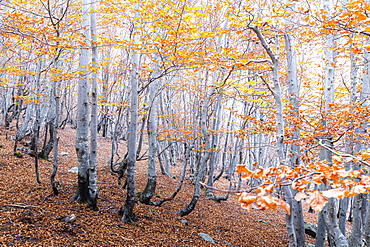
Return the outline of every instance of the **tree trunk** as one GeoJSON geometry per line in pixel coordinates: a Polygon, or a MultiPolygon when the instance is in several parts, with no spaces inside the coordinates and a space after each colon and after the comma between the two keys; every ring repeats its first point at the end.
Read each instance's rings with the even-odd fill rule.
{"type": "MultiPolygon", "coordinates": [[[[205,97],[202,107],[202,111],[200,123],[201,131],[202,131],[205,148],[203,148],[204,151],[200,160],[199,169],[198,173],[195,180],[195,184],[194,193],[191,202],[183,209],[177,212],[179,216],[185,216],[191,213],[195,207],[200,196],[200,190],[201,186],[200,183],[204,178],[208,160],[209,160],[211,152],[210,134],[207,128],[208,108],[210,101],[212,95],[213,95],[215,89],[213,86],[210,91],[205,97]]],[[[208,79],[208,73],[207,71],[205,80],[207,83],[208,79]]]]}
{"type": "MultiPolygon", "coordinates": [[[[149,204],[151,199],[154,195],[156,187],[156,166],[157,142],[156,136],[157,128],[156,118],[157,112],[157,103],[156,96],[158,89],[158,80],[156,79],[152,81],[149,87],[149,100],[150,108],[149,112],[147,129],[148,129],[149,146],[148,163],[148,178],[146,186],[144,190],[140,196],[140,202],[145,204],[149,204]]],[[[156,78],[159,74],[159,66],[157,63],[154,68],[153,78],[156,78]]]]}
{"type": "Polygon", "coordinates": [[[89,27],[90,23],[89,16],[89,0],[83,0],[82,7],[82,12],[81,35],[85,38],[86,44],[80,48],[80,62],[79,66],[80,76],[78,87],[77,130],[76,128],[76,151],[78,163],[78,185],[76,193],[73,198],[75,200],[79,203],[87,203],[89,199],[89,174],[88,170],[89,166],[89,152],[88,148],[89,112],[89,73],[88,68],[90,57],[89,47],[90,37],[89,27]]]}
{"type": "Polygon", "coordinates": [[[136,144],[137,140],[138,102],[138,92],[139,74],[140,58],[140,54],[138,50],[140,37],[140,30],[137,22],[140,18],[140,3],[136,2],[135,5],[136,12],[134,14],[133,26],[134,26],[133,30],[134,42],[135,46],[133,47],[131,81],[131,97],[130,116],[131,118],[129,123],[128,134],[127,149],[128,147],[127,166],[127,190],[126,201],[124,206],[121,210],[122,214],[122,221],[125,223],[134,222],[136,219],[134,212],[133,212],[136,200],[136,177],[135,173],[136,169],[136,158],[137,153],[136,144]]]}
{"type": "MultiPolygon", "coordinates": [[[[279,63],[278,59],[269,46],[266,41],[263,35],[257,26],[249,26],[256,34],[262,45],[271,59],[273,75],[273,79],[274,89],[273,95],[275,100],[276,116],[276,122],[278,131],[277,134],[276,141],[279,163],[281,165],[285,163],[285,159],[284,136],[284,125],[283,114],[282,91],[280,85],[279,77],[278,72],[279,63]]],[[[292,217],[288,216],[286,218],[286,224],[289,236],[289,246],[292,247],[297,246],[297,237],[294,230],[294,223],[292,217]]],[[[285,193],[290,194],[289,188],[286,189],[285,193]]]]}
{"type": "MultiPolygon", "coordinates": [[[[289,100],[291,104],[290,113],[294,120],[299,118],[299,89],[297,77],[297,62],[294,41],[290,34],[284,34],[285,39],[287,54],[288,80],[289,100]]],[[[293,218],[294,231],[296,236],[297,247],[305,247],[305,240],[304,221],[303,214],[302,205],[301,201],[297,201],[293,199],[291,203],[291,214],[293,218]]],[[[300,146],[293,143],[290,145],[289,164],[292,168],[300,164],[300,146]]],[[[294,140],[298,140],[300,136],[300,130],[294,123],[290,125],[293,129],[293,135],[291,138],[294,140]]],[[[291,191],[292,197],[298,192],[295,191],[291,191]]]]}
{"type": "Polygon", "coordinates": [[[91,13],[90,14],[91,31],[92,45],[92,64],[93,70],[92,74],[91,95],[91,106],[90,141],[90,157],[88,171],[89,187],[88,207],[93,210],[98,210],[97,203],[98,194],[97,177],[98,164],[97,163],[97,148],[98,144],[97,137],[98,113],[98,64],[97,66],[98,60],[97,37],[96,22],[96,10],[95,1],[91,1],[90,8],[91,13]]]}

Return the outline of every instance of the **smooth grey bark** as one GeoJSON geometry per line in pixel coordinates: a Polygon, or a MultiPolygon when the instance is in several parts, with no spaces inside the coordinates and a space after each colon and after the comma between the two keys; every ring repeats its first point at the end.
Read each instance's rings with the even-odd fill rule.
{"type": "MultiPolygon", "coordinates": [[[[219,144],[219,134],[217,133],[219,129],[220,125],[220,120],[221,102],[221,98],[220,94],[217,98],[217,100],[216,105],[214,111],[214,117],[212,125],[212,131],[215,131],[216,133],[212,135],[211,145],[210,145],[212,149],[216,149],[216,148],[219,144]]],[[[214,152],[214,150],[210,153],[211,157],[208,163],[208,173],[207,184],[209,187],[213,187],[214,181],[214,175],[217,157],[218,153],[214,152]]],[[[207,199],[212,200],[219,202],[217,197],[214,194],[212,189],[207,188],[205,192],[207,199]]]]}
{"type": "Polygon", "coordinates": [[[33,104],[29,104],[26,108],[25,117],[22,124],[20,128],[18,128],[15,139],[14,148],[14,154],[17,150],[17,146],[19,141],[20,141],[26,136],[32,133],[32,115],[34,112],[34,108],[35,108],[33,104]]]}
{"type": "Polygon", "coordinates": [[[97,177],[98,164],[97,159],[97,151],[98,142],[97,138],[98,118],[98,73],[97,71],[98,67],[97,63],[98,63],[97,33],[96,20],[96,8],[95,1],[91,1],[90,6],[90,18],[92,46],[92,55],[91,53],[93,71],[92,72],[91,95],[91,111],[90,134],[90,155],[88,171],[89,185],[88,207],[93,210],[98,210],[97,203],[98,194],[97,177]]]}
{"type": "Polygon", "coordinates": [[[346,223],[347,219],[348,203],[348,198],[344,198],[340,200],[339,205],[338,215],[339,221],[339,228],[344,235],[346,234],[346,223]]]}
{"type": "MultiPolygon", "coordinates": [[[[173,143],[166,140],[162,142],[164,146],[162,149],[163,150],[159,152],[158,156],[161,172],[162,174],[172,178],[176,178],[175,177],[170,171],[170,159],[168,156],[167,150],[173,143]],[[164,157],[164,161],[163,163],[163,159],[164,157]]],[[[161,114],[165,115],[165,108],[164,104],[165,104],[163,95],[161,94],[159,94],[159,105],[161,114]]],[[[162,121],[163,124],[169,124],[165,121],[169,121],[166,119],[162,119],[163,123],[162,121]]]]}
{"type": "MultiPolygon", "coordinates": [[[[294,41],[290,34],[284,34],[285,41],[287,54],[288,80],[289,99],[291,106],[289,113],[293,118],[299,118],[299,89],[297,75],[297,62],[294,41]]],[[[296,243],[298,247],[305,247],[305,240],[304,219],[303,214],[302,205],[301,201],[297,201],[293,199],[291,202],[291,210],[293,219],[293,224],[296,237],[296,243]]],[[[295,144],[291,144],[289,152],[289,162],[291,167],[298,166],[300,163],[300,146],[295,144]]],[[[300,135],[300,129],[292,124],[291,124],[293,136],[291,138],[295,140],[299,139],[300,135]]],[[[296,191],[292,191],[291,194],[292,198],[296,193],[296,191]]]]}
{"type": "Polygon", "coordinates": [[[89,44],[90,42],[90,33],[89,6],[90,8],[89,0],[82,0],[82,12],[81,35],[85,37],[86,45],[82,46],[80,49],[79,65],[80,77],[78,85],[78,93],[77,116],[76,143],[76,152],[78,163],[78,182],[76,194],[74,195],[73,199],[80,203],[87,203],[89,199],[89,163],[90,163],[88,138],[89,130],[89,74],[88,67],[90,60],[89,44]]]}
{"type": "Polygon", "coordinates": [[[108,95],[109,90],[108,86],[110,75],[109,66],[110,68],[110,58],[109,60],[110,54],[110,49],[109,47],[107,54],[104,54],[104,58],[102,58],[102,88],[101,93],[102,97],[101,104],[102,102],[101,118],[98,125],[98,133],[101,129],[102,131],[102,135],[103,137],[107,137],[108,128],[108,124],[109,117],[108,119],[109,108],[107,104],[108,102],[109,93],[108,95]]]}
{"type": "MultiPolygon", "coordinates": [[[[149,204],[152,197],[154,196],[156,187],[156,165],[157,143],[156,135],[157,129],[157,103],[158,79],[151,82],[149,89],[149,102],[150,106],[147,127],[149,143],[148,142],[149,147],[148,162],[148,178],[146,186],[140,196],[140,202],[145,204],[149,204]]],[[[153,77],[156,78],[159,74],[159,69],[160,69],[158,64],[154,65],[154,70],[153,77]]]]}
{"type": "MultiPolygon", "coordinates": [[[[362,88],[360,96],[361,97],[361,101],[365,101],[366,99],[365,105],[368,106],[369,104],[368,100],[366,100],[370,95],[370,55],[366,48],[365,50],[364,48],[364,58],[365,62],[363,70],[364,70],[363,76],[361,82],[361,88],[362,88]]],[[[365,218],[364,226],[363,237],[367,246],[370,246],[370,204],[368,201],[367,206],[367,214],[365,218]]],[[[360,130],[358,131],[362,134],[366,134],[368,126],[367,122],[364,122],[361,126],[360,130]]],[[[367,38],[366,42],[368,45],[369,41],[367,38]]]]}
{"type": "Polygon", "coordinates": [[[138,91],[140,59],[140,52],[137,50],[139,46],[140,42],[140,30],[137,22],[140,18],[140,3],[136,1],[135,6],[136,13],[135,11],[134,16],[135,19],[133,24],[134,28],[133,27],[134,46],[132,52],[132,57],[131,86],[131,102],[129,111],[130,113],[130,120],[128,128],[128,135],[127,146],[128,150],[127,161],[127,191],[125,204],[121,210],[122,216],[122,222],[127,223],[133,222],[137,219],[134,213],[134,208],[136,200],[136,173],[135,175],[136,167],[137,151],[136,144],[137,140],[138,102],[138,91]]]}
{"type": "Polygon", "coordinates": [[[57,173],[59,160],[58,157],[58,146],[59,142],[58,133],[59,115],[60,103],[60,96],[56,94],[54,98],[56,107],[55,110],[55,117],[54,122],[55,130],[53,138],[54,138],[53,143],[54,141],[53,158],[53,168],[50,177],[50,181],[51,185],[54,195],[58,195],[58,189],[56,185],[55,178],[57,173]]]}
{"type": "MultiPolygon", "coordinates": [[[[315,247],[323,247],[325,246],[326,234],[327,229],[325,224],[327,211],[327,206],[325,206],[323,210],[318,214],[318,221],[317,232],[315,242],[315,247]]],[[[320,186],[323,187],[325,186],[320,186]]]]}
{"type": "Polygon", "coordinates": [[[145,151],[143,155],[140,155],[141,153],[142,148],[144,139],[144,131],[147,120],[147,116],[145,115],[143,115],[141,121],[141,126],[139,132],[138,142],[137,147],[137,160],[141,160],[145,154],[146,153],[145,151]]]}
{"type": "MultiPolygon", "coordinates": [[[[201,187],[200,182],[203,181],[207,167],[207,162],[209,161],[211,152],[210,151],[211,149],[210,134],[207,127],[208,111],[208,107],[210,103],[211,97],[214,93],[216,87],[212,87],[205,97],[204,101],[202,105],[202,109],[200,122],[200,126],[203,137],[202,140],[205,146],[204,151],[201,158],[200,157],[199,170],[195,179],[195,184],[194,193],[191,202],[184,208],[177,212],[179,216],[185,216],[191,213],[195,207],[199,199],[200,195],[200,191],[201,187]]],[[[206,85],[208,80],[208,70],[205,75],[205,79],[206,85]]]]}
{"type": "MultiPolygon", "coordinates": [[[[336,54],[335,49],[335,35],[331,34],[326,34],[325,39],[326,43],[324,52],[326,61],[325,70],[326,73],[325,78],[324,92],[325,114],[329,113],[331,110],[331,104],[334,100],[334,87],[336,54]]],[[[331,245],[340,246],[344,247],[349,246],[347,238],[343,234],[339,227],[337,215],[338,211],[336,205],[336,199],[329,199],[329,200],[326,206],[326,218],[322,215],[323,220],[319,221],[319,229],[324,227],[320,225],[325,224],[330,242],[331,245]]],[[[332,137],[329,132],[329,134],[324,133],[320,138],[323,144],[329,147],[333,147],[332,137]]],[[[320,152],[320,160],[326,160],[331,163],[332,154],[329,150],[321,149],[320,152]]],[[[331,0],[323,0],[324,7],[330,14],[332,7],[331,0]]],[[[322,239],[317,239],[316,246],[323,246],[324,242],[322,239]]],[[[322,124],[325,128],[327,126],[327,122],[325,118],[322,124]]],[[[328,18],[332,18],[329,15],[328,18]]]]}
{"type": "MultiPolygon", "coordinates": [[[[248,27],[254,31],[271,60],[273,77],[273,82],[274,88],[273,95],[275,100],[276,118],[277,130],[278,128],[276,139],[277,150],[278,154],[279,164],[284,164],[285,162],[284,132],[283,108],[282,97],[282,92],[280,84],[278,71],[279,65],[278,57],[275,55],[266,41],[262,33],[257,26],[251,25],[248,27]]],[[[293,247],[297,246],[297,238],[294,229],[294,225],[292,217],[292,214],[286,216],[286,225],[288,233],[289,241],[289,246],[293,247]]],[[[293,200],[288,196],[292,195],[290,186],[284,186],[284,192],[288,197],[288,203],[293,204],[289,200],[293,200]]]]}
{"type": "MultiPolygon", "coordinates": [[[[38,149],[39,135],[42,122],[41,117],[41,111],[40,107],[41,107],[38,103],[35,107],[35,118],[31,140],[30,149],[30,154],[34,156],[35,162],[35,167],[36,179],[39,184],[41,183],[41,178],[40,180],[38,161],[39,158],[38,153],[38,149]]],[[[40,59],[38,64],[37,73],[36,84],[35,82],[37,99],[38,101],[41,87],[41,76],[43,63],[41,59],[40,59]]]]}
{"type": "MultiPolygon", "coordinates": [[[[360,194],[353,197],[353,201],[352,210],[353,213],[352,228],[351,234],[348,240],[350,246],[361,246],[362,244],[363,220],[362,216],[363,194],[360,194]]],[[[351,80],[350,99],[351,105],[356,105],[356,103],[359,103],[359,97],[357,97],[357,83],[358,85],[357,75],[359,67],[356,63],[355,58],[352,53],[350,58],[351,64],[351,72],[350,70],[351,80]]],[[[359,153],[365,149],[363,144],[357,140],[354,140],[353,134],[349,136],[350,142],[350,149],[351,154],[355,155],[359,153]]],[[[362,167],[357,163],[353,163],[352,170],[358,170],[362,167]]],[[[356,133],[357,131],[360,135],[362,131],[361,126],[358,128],[356,128],[356,133]]],[[[350,111],[354,111],[351,108],[350,111]]]]}

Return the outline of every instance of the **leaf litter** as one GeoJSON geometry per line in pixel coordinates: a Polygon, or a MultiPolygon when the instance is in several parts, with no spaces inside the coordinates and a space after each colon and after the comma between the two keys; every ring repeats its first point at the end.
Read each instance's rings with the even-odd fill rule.
{"type": "MultiPolygon", "coordinates": [[[[117,214],[118,209],[125,203],[125,191],[118,185],[116,175],[112,174],[108,165],[110,154],[110,138],[99,137],[99,165],[98,178],[99,192],[98,211],[88,210],[84,204],[79,204],[70,200],[76,190],[77,174],[67,171],[78,166],[74,149],[74,142],[75,130],[68,127],[63,130],[59,130],[60,141],[59,150],[59,167],[56,179],[58,183],[59,195],[51,195],[51,189],[49,179],[52,168],[52,163],[41,159],[39,167],[42,184],[36,182],[33,164],[34,159],[26,154],[21,158],[15,157],[12,152],[14,143],[10,138],[6,139],[6,130],[2,129],[0,133],[0,143],[4,148],[0,148],[0,244],[6,246],[267,246],[288,246],[288,240],[285,225],[285,211],[280,208],[275,211],[267,211],[253,210],[249,212],[239,206],[236,195],[231,195],[228,201],[220,203],[208,200],[202,195],[194,211],[186,217],[180,217],[175,213],[184,207],[190,202],[193,191],[193,185],[190,181],[186,180],[181,191],[174,200],[165,203],[160,207],[138,203],[135,207],[135,212],[139,220],[134,224],[123,224],[117,214]],[[62,221],[67,217],[75,217],[73,221],[62,221]],[[204,236],[211,237],[205,241],[204,236]],[[210,243],[210,238],[216,243],[210,243]]],[[[157,182],[157,189],[158,197],[165,197],[170,196],[177,186],[182,167],[171,167],[171,172],[176,175],[178,179],[171,179],[158,173],[157,182]]],[[[146,182],[146,161],[137,163],[137,186],[139,191],[145,188],[146,182]]],[[[225,178],[215,184],[221,188],[228,188],[228,182],[225,178]]],[[[123,155],[125,143],[121,141],[121,152],[123,155]]],[[[315,221],[311,214],[311,221],[315,221]]],[[[214,192],[218,195],[223,192],[214,192]]]]}

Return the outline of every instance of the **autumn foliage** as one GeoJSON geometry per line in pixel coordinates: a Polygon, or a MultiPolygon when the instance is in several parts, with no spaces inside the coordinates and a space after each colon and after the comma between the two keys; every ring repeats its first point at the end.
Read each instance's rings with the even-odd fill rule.
{"type": "Polygon", "coordinates": [[[339,156],[333,156],[334,165],[330,165],[325,161],[320,161],[292,168],[285,165],[263,169],[258,167],[252,171],[246,168],[245,165],[238,165],[236,172],[241,175],[243,179],[248,180],[255,178],[260,179],[263,181],[259,187],[253,188],[259,195],[253,196],[245,192],[238,194],[238,200],[243,208],[250,210],[253,202],[261,210],[271,209],[275,210],[277,206],[284,208],[289,215],[289,205],[280,199],[273,197],[276,188],[283,186],[290,186],[299,192],[294,197],[295,200],[300,201],[305,199],[308,204],[317,212],[321,212],[328,201],[328,198],[337,198],[342,199],[346,197],[352,197],[359,194],[369,193],[370,189],[370,178],[364,170],[347,171],[344,166],[344,162],[355,162],[364,161],[370,157],[370,153],[364,153],[357,157],[343,158],[339,156]],[[324,185],[329,189],[322,191],[315,189],[320,185],[324,185]]]}

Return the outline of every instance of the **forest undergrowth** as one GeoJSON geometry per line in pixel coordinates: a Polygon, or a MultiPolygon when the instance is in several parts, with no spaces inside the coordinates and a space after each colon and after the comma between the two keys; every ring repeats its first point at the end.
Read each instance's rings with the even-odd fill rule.
{"type": "MultiPolygon", "coordinates": [[[[5,246],[264,246],[287,246],[288,242],[285,224],[285,213],[281,208],[277,211],[265,211],[253,210],[249,212],[241,208],[233,195],[226,202],[218,203],[208,200],[202,195],[194,211],[186,217],[178,217],[176,212],[186,206],[191,199],[193,188],[192,182],[186,180],[182,189],[175,199],[165,203],[160,207],[151,206],[137,203],[135,210],[138,220],[135,224],[122,224],[117,212],[124,203],[125,199],[125,191],[118,185],[116,175],[111,173],[107,165],[110,155],[110,139],[99,137],[99,163],[98,180],[99,190],[98,211],[88,210],[84,204],[79,204],[71,200],[77,185],[77,174],[67,171],[74,167],[78,167],[74,148],[75,142],[75,130],[68,127],[59,131],[60,140],[59,149],[59,167],[57,176],[59,195],[52,195],[50,184],[50,174],[52,170],[52,162],[44,160],[39,161],[42,184],[37,183],[34,170],[34,158],[19,150],[20,157],[13,156],[13,149],[14,141],[10,139],[13,133],[1,128],[0,140],[0,245],[5,246]],[[62,222],[63,218],[73,215],[77,218],[72,223],[62,222]],[[202,235],[206,234],[212,237],[216,244],[203,240],[202,235]]],[[[171,195],[178,185],[181,169],[181,164],[170,168],[177,178],[172,179],[158,173],[157,200],[171,195]]],[[[137,167],[138,191],[144,189],[146,182],[146,161],[139,161],[137,167]]],[[[315,224],[316,215],[305,212],[305,219],[315,224]]],[[[225,178],[215,184],[220,188],[227,188],[228,182],[225,178]]],[[[126,145],[122,140],[120,144],[123,154],[126,145]]],[[[308,242],[313,242],[308,235],[308,242]]]]}

